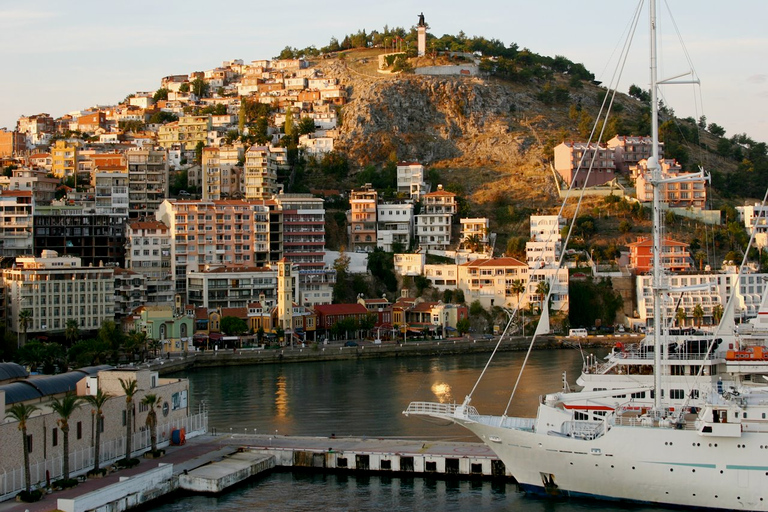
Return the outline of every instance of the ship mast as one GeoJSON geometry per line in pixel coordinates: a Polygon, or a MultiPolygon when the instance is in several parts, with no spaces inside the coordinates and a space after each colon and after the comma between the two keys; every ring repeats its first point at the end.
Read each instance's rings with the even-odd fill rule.
{"type": "Polygon", "coordinates": [[[652,284],[654,324],[653,329],[654,355],[654,411],[661,411],[661,344],[663,323],[661,316],[661,303],[663,288],[662,250],[661,221],[661,194],[662,178],[659,157],[658,95],[656,49],[657,42],[656,23],[656,0],[650,0],[649,4],[650,32],[650,71],[652,156],[648,160],[647,165],[653,192],[652,228],[653,232],[652,284]]]}

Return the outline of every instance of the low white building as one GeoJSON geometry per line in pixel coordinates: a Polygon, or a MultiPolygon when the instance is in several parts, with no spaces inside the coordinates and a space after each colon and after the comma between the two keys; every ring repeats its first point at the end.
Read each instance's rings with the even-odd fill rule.
{"type": "Polygon", "coordinates": [[[394,263],[395,271],[398,275],[405,276],[414,276],[423,275],[426,261],[426,255],[422,253],[418,252],[417,253],[397,254],[394,255],[394,263]]]}

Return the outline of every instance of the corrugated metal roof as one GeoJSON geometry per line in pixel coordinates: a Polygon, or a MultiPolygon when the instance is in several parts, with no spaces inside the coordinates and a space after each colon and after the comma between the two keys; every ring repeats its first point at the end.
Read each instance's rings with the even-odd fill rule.
{"type": "Polygon", "coordinates": [[[26,378],[28,375],[24,367],[16,363],[8,362],[10,363],[0,363],[0,381],[10,380],[15,379],[22,378],[26,378]]]}
{"type": "Polygon", "coordinates": [[[87,375],[80,372],[75,371],[62,374],[50,376],[42,376],[30,378],[26,382],[38,389],[44,395],[53,395],[72,391],[76,391],[76,384],[87,375]]]}
{"type": "Polygon", "coordinates": [[[5,391],[5,401],[6,405],[11,405],[17,403],[41,398],[43,395],[39,390],[29,384],[28,381],[18,381],[0,386],[0,391],[5,391]]]}

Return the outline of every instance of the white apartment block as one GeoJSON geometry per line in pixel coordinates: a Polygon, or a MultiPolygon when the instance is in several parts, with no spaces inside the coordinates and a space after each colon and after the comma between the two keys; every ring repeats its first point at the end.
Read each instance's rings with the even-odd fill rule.
{"type": "Polygon", "coordinates": [[[530,218],[530,239],[526,244],[526,257],[529,267],[534,268],[540,268],[544,266],[558,265],[562,249],[561,229],[565,226],[565,219],[555,215],[532,215],[530,218]]]}
{"type": "Polygon", "coordinates": [[[207,270],[193,271],[187,275],[187,286],[188,304],[206,308],[246,308],[249,304],[264,298],[266,304],[275,305],[277,298],[277,282],[278,276],[277,267],[249,267],[228,268],[220,267],[207,270]]]}
{"type": "Polygon", "coordinates": [[[119,215],[127,218],[129,215],[130,199],[129,194],[129,174],[124,172],[98,172],[94,174],[94,200],[97,211],[119,215]]]}
{"type": "Polygon", "coordinates": [[[171,245],[171,237],[169,229],[165,224],[156,220],[128,222],[126,232],[126,268],[144,276],[148,303],[164,303],[168,304],[174,302],[175,286],[172,266],[171,245]]]}
{"type": "Polygon", "coordinates": [[[426,255],[422,253],[418,252],[416,253],[394,254],[394,265],[396,274],[403,276],[413,276],[422,275],[424,271],[426,259],[426,255]]]}
{"type": "Polygon", "coordinates": [[[311,134],[306,134],[299,137],[299,147],[303,148],[306,154],[312,156],[317,157],[334,150],[334,137],[318,136],[311,134]]]}
{"type": "Polygon", "coordinates": [[[377,246],[387,252],[393,252],[393,243],[400,243],[405,250],[409,247],[414,228],[413,203],[396,204],[392,203],[377,204],[377,246]]]}
{"type": "MultiPolygon", "coordinates": [[[[693,315],[694,308],[700,304],[704,314],[702,325],[714,325],[713,311],[718,305],[724,309],[730,296],[735,293],[734,318],[743,322],[757,316],[768,278],[768,274],[754,273],[746,273],[739,276],[737,267],[729,266],[723,273],[673,274],[667,278],[670,287],[679,287],[701,285],[709,285],[707,290],[690,291],[670,297],[663,305],[665,318],[675,320],[677,308],[683,308],[686,314],[685,326],[698,325],[693,315]]],[[[651,276],[647,275],[636,276],[637,310],[639,317],[647,326],[652,326],[654,317],[652,299],[651,276]]]]}
{"type": "Polygon", "coordinates": [[[31,191],[16,191],[2,190],[0,194],[0,256],[12,257],[33,254],[33,222],[34,202],[31,191]]]}
{"type": "Polygon", "coordinates": [[[476,237],[480,244],[487,245],[489,240],[489,228],[490,224],[488,218],[482,217],[484,218],[464,218],[460,219],[461,231],[461,240],[464,242],[471,237],[476,237]]]}
{"type": "Polygon", "coordinates": [[[425,181],[425,170],[423,165],[417,163],[407,162],[400,162],[397,166],[397,192],[408,195],[412,200],[419,201],[423,195],[429,192],[429,186],[425,181]]]}
{"type": "Polygon", "coordinates": [[[755,242],[758,247],[763,248],[768,247],[768,207],[763,207],[760,202],[753,205],[737,206],[736,209],[739,214],[739,220],[743,222],[750,235],[754,232],[755,236],[755,242]]]}
{"type": "Polygon", "coordinates": [[[23,332],[19,319],[20,311],[31,311],[31,320],[26,329],[27,333],[63,332],[69,320],[76,320],[80,330],[98,330],[104,321],[114,320],[114,269],[109,267],[82,267],[81,258],[70,256],[59,256],[56,251],[43,250],[41,257],[20,257],[16,259],[16,265],[12,268],[3,270],[3,274],[10,329],[16,332],[23,332]]]}
{"type": "Polygon", "coordinates": [[[437,191],[423,195],[423,213],[416,216],[416,236],[420,247],[427,250],[445,250],[449,247],[451,240],[452,217],[457,211],[456,194],[443,190],[442,185],[438,185],[437,191]]]}

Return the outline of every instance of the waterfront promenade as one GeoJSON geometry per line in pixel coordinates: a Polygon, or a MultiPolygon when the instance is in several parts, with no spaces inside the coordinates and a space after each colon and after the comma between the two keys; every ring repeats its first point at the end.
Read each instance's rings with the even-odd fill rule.
{"type": "Polygon", "coordinates": [[[71,489],[52,492],[36,503],[23,503],[12,501],[0,503],[0,512],[47,512],[57,510],[57,500],[76,498],[116,483],[123,477],[133,477],[157,468],[158,464],[173,464],[173,478],[194,469],[217,462],[241,449],[245,449],[275,453],[285,452],[291,460],[295,452],[334,453],[356,453],[377,454],[387,457],[403,454],[417,454],[432,460],[451,458],[467,458],[493,460],[498,459],[491,450],[481,443],[466,443],[443,441],[427,441],[410,439],[335,437],[313,437],[266,435],[228,435],[218,436],[205,435],[189,439],[184,446],[167,446],[165,455],[159,459],[140,459],[140,464],[133,468],[121,470],[99,479],[88,479],[71,489]]]}
{"type": "MultiPolygon", "coordinates": [[[[172,353],[143,364],[163,375],[188,369],[226,366],[343,360],[424,356],[454,355],[490,352],[496,347],[497,339],[450,338],[442,340],[420,340],[403,343],[385,342],[381,344],[375,344],[370,341],[356,341],[357,346],[346,346],[342,343],[286,347],[275,349],[254,348],[209,350],[186,353],[172,353]]],[[[593,336],[576,341],[554,336],[543,336],[538,338],[535,348],[545,350],[573,348],[575,343],[581,343],[582,347],[609,346],[618,341],[626,342],[640,339],[640,335],[629,335],[623,336],[593,336]]],[[[531,338],[519,336],[505,339],[499,346],[498,351],[518,351],[527,350],[531,338]]]]}

